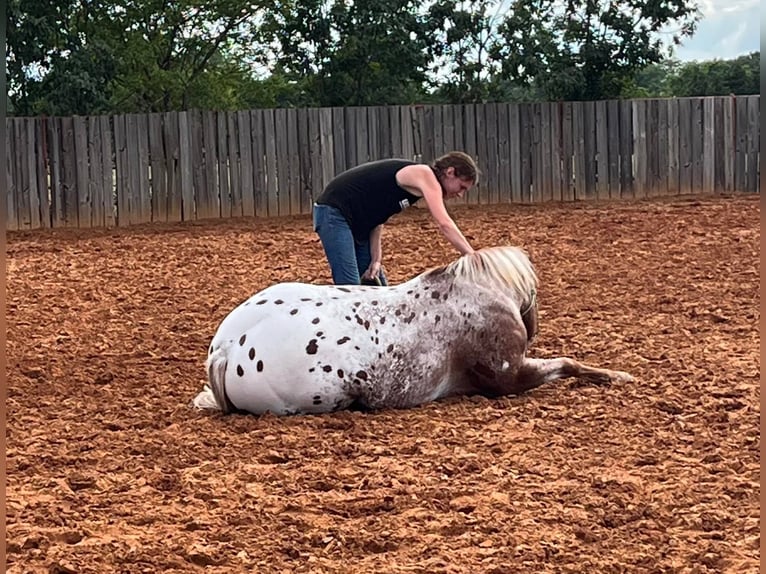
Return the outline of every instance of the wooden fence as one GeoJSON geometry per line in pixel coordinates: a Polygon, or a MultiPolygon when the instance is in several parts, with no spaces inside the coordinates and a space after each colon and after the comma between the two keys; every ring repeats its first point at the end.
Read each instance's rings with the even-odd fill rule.
{"type": "Polygon", "coordinates": [[[230,112],[192,111],[160,114],[7,119],[7,229],[121,226],[148,222],[311,213],[312,200],[335,174],[362,162],[385,157],[407,157],[427,162],[446,151],[459,148],[476,157],[482,172],[481,184],[461,202],[481,204],[628,198],[706,192],[759,192],[759,96],[724,97],[537,103],[505,103],[304,109],[271,109],[230,112]]]}

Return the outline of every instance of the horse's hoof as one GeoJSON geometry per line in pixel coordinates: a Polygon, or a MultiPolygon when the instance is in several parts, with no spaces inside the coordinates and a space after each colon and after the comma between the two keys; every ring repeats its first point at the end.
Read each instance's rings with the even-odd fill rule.
{"type": "Polygon", "coordinates": [[[635,381],[635,378],[627,372],[617,371],[612,375],[611,380],[618,383],[631,383],[635,381]]]}

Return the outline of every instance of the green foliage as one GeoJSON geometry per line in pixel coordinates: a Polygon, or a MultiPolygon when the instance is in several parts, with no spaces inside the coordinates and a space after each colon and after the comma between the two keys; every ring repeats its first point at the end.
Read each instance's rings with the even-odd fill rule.
{"type": "Polygon", "coordinates": [[[427,17],[418,13],[417,4],[411,0],[390,0],[384,3],[377,0],[356,0],[352,3],[336,0],[332,2],[311,0],[280,3],[280,10],[272,12],[263,31],[280,47],[275,56],[279,69],[296,88],[302,91],[302,99],[305,104],[324,106],[344,106],[398,104],[412,101],[421,95],[430,58],[428,49],[432,28],[427,17]]]}
{"type": "Polygon", "coordinates": [[[432,65],[432,70],[439,83],[436,93],[440,98],[453,103],[481,103],[498,96],[491,80],[499,70],[498,62],[490,56],[492,48],[500,40],[497,34],[498,17],[504,2],[500,0],[439,0],[430,7],[429,14],[437,26],[436,40],[433,50],[435,59],[432,65]]]}
{"type": "Polygon", "coordinates": [[[674,97],[760,94],[760,52],[754,52],[734,59],[725,60],[717,59],[706,61],[680,62],[674,59],[670,59],[648,66],[636,74],[633,82],[625,88],[621,96],[626,98],[645,97],[674,97]]]}
{"type": "Polygon", "coordinates": [[[706,96],[734,94],[739,95],[760,94],[760,52],[753,53],[730,60],[723,60],[717,59],[709,61],[687,63],[679,69],[677,73],[669,78],[670,92],[676,96],[706,96]]]}
{"type": "Polygon", "coordinates": [[[536,85],[552,100],[591,100],[618,97],[639,70],[649,64],[661,61],[664,57],[663,44],[658,34],[670,25],[679,30],[672,43],[694,32],[699,15],[693,0],[627,0],[618,3],[605,0],[562,1],[558,0],[516,0],[501,27],[504,42],[495,46],[493,55],[503,61],[503,73],[512,81],[526,85],[536,85]]]}
{"type": "Polygon", "coordinates": [[[695,0],[512,0],[431,0],[424,5],[413,0],[292,0],[244,3],[239,0],[46,0],[8,0],[8,112],[15,115],[149,112],[195,108],[227,110],[274,107],[385,105],[419,103],[465,103],[490,101],[591,100],[605,98],[737,94],[760,93],[760,53],[755,53],[732,60],[684,63],[664,58],[668,41],[672,44],[693,33],[698,17],[695,0]],[[672,39],[661,33],[669,28],[677,31],[672,39]]]}

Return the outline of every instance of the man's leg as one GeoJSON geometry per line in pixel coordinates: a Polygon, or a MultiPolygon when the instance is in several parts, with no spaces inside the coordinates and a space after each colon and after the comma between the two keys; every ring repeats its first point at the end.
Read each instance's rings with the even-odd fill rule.
{"type": "Polygon", "coordinates": [[[360,285],[360,275],[358,271],[354,239],[350,228],[345,218],[335,207],[315,204],[313,210],[313,219],[314,229],[320,237],[331,270],[333,281],[336,285],[360,285]]]}

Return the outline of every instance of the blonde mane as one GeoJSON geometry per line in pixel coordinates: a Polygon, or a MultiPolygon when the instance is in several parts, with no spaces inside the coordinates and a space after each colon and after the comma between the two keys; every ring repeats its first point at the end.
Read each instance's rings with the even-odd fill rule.
{"type": "Polygon", "coordinates": [[[514,290],[518,295],[521,302],[533,300],[536,294],[538,282],[537,276],[533,266],[524,250],[513,246],[498,246],[480,249],[469,255],[463,256],[447,266],[432,270],[431,273],[442,273],[449,274],[457,278],[462,277],[476,283],[483,283],[514,290]]]}

